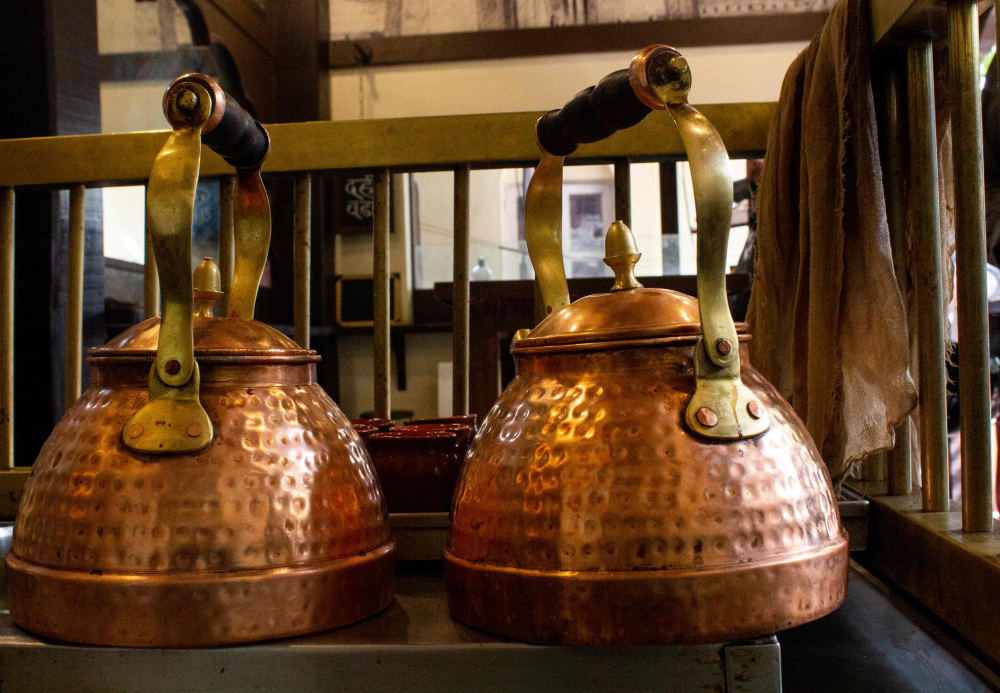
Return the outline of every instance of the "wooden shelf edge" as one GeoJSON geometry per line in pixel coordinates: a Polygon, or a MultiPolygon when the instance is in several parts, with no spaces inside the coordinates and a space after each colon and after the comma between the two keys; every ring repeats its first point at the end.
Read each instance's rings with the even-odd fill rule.
{"type": "Polygon", "coordinates": [[[962,635],[996,666],[1000,661],[1000,604],[995,597],[1000,591],[1000,533],[962,533],[961,528],[961,506],[953,501],[948,512],[921,512],[920,489],[907,496],[870,496],[868,547],[863,556],[864,561],[915,599],[962,635]]]}

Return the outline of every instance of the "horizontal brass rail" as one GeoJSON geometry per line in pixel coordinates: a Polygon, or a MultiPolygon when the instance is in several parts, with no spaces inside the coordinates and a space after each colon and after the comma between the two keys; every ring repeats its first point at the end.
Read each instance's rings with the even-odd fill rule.
{"type": "MultiPolygon", "coordinates": [[[[534,126],[542,111],[494,114],[276,124],[268,126],[272,141],[271,154],[264,167],[263,173],[386,168],[403,171],[435,169],[468,163],[474,168],[493,168],[517,164],[533,165],[539,158],[534,126]]],[[[165,131],[0,140],[0,186],[65,186],[80,182],[90,187],[144,183],[169,132],[165,131]]],[[[579,160],[629,157],[634,161],[684,157],[684,147],[671,120],[656,113],[636,127],[621,131],[598,143],[581,146],[571,158],[579,160]]],[[[732,157],[763,154],[775,103],[742,103],[697,106],[718,129],[732,157]]],[[[211,150],[203,149],[202,176],[233,174],[233,169],[211,150]]]]}

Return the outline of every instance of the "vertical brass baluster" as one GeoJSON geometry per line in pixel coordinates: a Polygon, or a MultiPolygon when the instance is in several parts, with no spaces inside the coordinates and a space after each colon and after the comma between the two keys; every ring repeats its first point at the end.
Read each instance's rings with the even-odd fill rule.
{"type": "Polygon", "coordinates": [[[294,339],[304,349],[310,348],[310,317],[311,211],[311,174],[305,173],[296,177],[295,184],[294,254],[294,339]]]}
{"type": "Polygon", "coordinates": [[[390,260],[389,241],[390,218],[389,209],[390,175],[388,169],[379,169],[375,176],[374,211],[374,259],[373,266],[374,326],[374,412],[376,418],[390,419],[391,412],[390,391],[390,281],[389,264],[390,260]]]}
{"type": "Polygon", "coordinates": [[[467,414],[469,409],[469,303],[470,299],[469,268],[470,259],[469,248],[470,220],[469,192],[470,180],[470,169],[468,165],[462,165],[455,170],[454,183],[454,253],[453,276],[453,414],[458,415],[467,414]]]}
{"type": "Polygon", "coordinates": [[[14,208],[15,200],[13,187],[0,188],[0,469],[10,469],[14,467],[13,428],[14,302],[14,229],[15,223],[14,208]]]}
{"type": "Polygon", "coordinates": [[[68,237],[68,267],[67,280],[64,402],[67,409],[75,403],[81,394],[83,291],[85,209],[85,186],[77,183],[70,190],[69,230],[68,237]]]}
{"type": "Polygon", "coordinates": [[[887,471],[886,470],[886,453],[882,451],[873,454],[864,459],[862,467],[862,478],[867,481],[878,482],[886,480],[887,471]]]}
{"type": "Polygon", "coordinates": [[[631,209],[630,164],[628,158],[615,158],[614,163],[615,205],[615,219],[624,222],[626,226],[631,227],[631,209]]]}
{"type": "Polygon", "coordinates": [[[234,217],[233,200],[236,180],[234,176],[222,176],[219,182],[219,266],[221,278],[221,290],[224,294],[219,306],[218,315],[223,316],[228,315],[229,296],[232,286],[235,254],[234,217]]]}
{"type": "Polygon", "coordinates": [[[144,319],[160,316],[160,301],[159,280],[149,227],[146,219],[144,235],[145,239],[144,262],[144,319]]]}
{"type": "Polygon", "coordinates": [[[918,360],[919,378],[921,473],[922,479],[922,507],[924,511],[946,511],[949,507],[949,476],[946,408],[946,373],[945,369],[943,295],[941,279],[941,258],[932,46],[928,39],[908,45],[907,56],[910,156],[909,170],[915,252],[917,256],[916,287],[917,292],[919,348],[918,360]]]}
{"type": "MultiPolygon", "coordinates": [[[[903,158],[904,146],[902,135],[905,107],[903,101],[905,88],[902,82],[902,74],[897,66],[893,66],[887,71],[885,87],[886,124],[885,141],[884,184],[887,215],[895,274],[905,310],[907,306],[908,285],[907,266],[906,212],[903,196],[903,158]]],[[[888,491],[891,495],[909,495],[912,490],[910,420],[907,416],[895,430],[895,445],[886,455],[888,491]]]]}
{"type": "Polygon", "coordinates": [[[963,532],[990,531],[993,525],[992,504],[993,485],[991,467],[989,353],[986,284],[986,251],[982,123],[980,95],[978,5],[973,0],[952,0],[948,6],[950,85],[954,166],[958,321],[959,343],[959,394],[961,417],[962,495],[963,532]]]}

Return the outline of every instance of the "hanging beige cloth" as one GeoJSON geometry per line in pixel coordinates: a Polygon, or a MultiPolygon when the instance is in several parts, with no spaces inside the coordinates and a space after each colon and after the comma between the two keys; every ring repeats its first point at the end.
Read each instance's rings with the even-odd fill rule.
{"type": "Polygon", "coordinates": [[[892,446],[892,430],[916,405],[916,392],[908,371],[910,359],[904,303],[895,280],[886,216],[874,104],[869,69],[870,35],[868,3],[861,0],[841,0],[833,9],[822,31],[788,69],[768,141],[767,156],[757,198],[757,258],[748,321],[755,338],[750,347],[751,363],[780,390],[806,424],[835,480],[842,478],[857,459],[892,446]]]}

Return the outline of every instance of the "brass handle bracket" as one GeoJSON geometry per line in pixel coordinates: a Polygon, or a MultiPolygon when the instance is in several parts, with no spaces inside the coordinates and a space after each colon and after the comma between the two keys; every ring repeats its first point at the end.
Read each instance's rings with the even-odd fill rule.
{"type": "Polygon", "coordinates": [[[629,69],[629,81],[638,99],[651,108],[667,111],[675,122],[688,155],[691,172],[699,233],[697,250],[699,310],[703,335],[695,347],[696,390],[686,408],[685,421],[692,431],[711,439],[730,440],[753,437],[768,430],[769,420],[764,404],[741,382],[738,338],[728,305],[725,278],[733,199],[732,176],[728,154],[720,135],[711,122],[687,102],[692,80],[689,65],[682,55],[669,46],[655,45],[644,49],[635,56],[629,69]]]}
{"type": "Polygon", "coordinates": [[[157,353],[149,375],[149,400],[127,423],[122,433],[123,444],[133,452],[150,454],[189,453],[204,449],[213,439],[213,426],[199,399],[200,377],[193,351],[191,240],[194,201],[201,156],[201,133],[212,112],[212,96],[200,83],[178,82],[171,86],[164,99],[164,111],[173,131],[155,160],[147,187],[147,219],[163,297],[163,315],[158,340],[157,353]]]}
{"type": "Polygon", "coordinates": [[[742,383],[738,358],[733,364],[719,366],[712,362],[705,347],[705,337],[701,337],[696,344],[694,352],[696,388],[685,410],[685,422],[689,429],[702,436],[713,439],[736,440],[754,437],[766,431],[769,426],[769,418],[766,409],[753,392],[742,383]]]}

